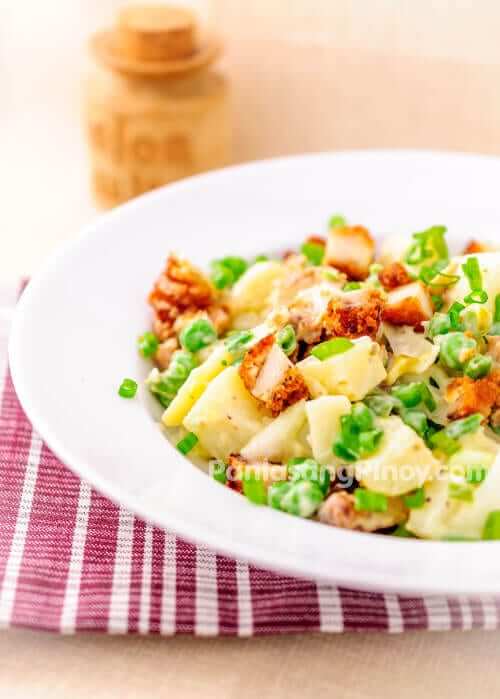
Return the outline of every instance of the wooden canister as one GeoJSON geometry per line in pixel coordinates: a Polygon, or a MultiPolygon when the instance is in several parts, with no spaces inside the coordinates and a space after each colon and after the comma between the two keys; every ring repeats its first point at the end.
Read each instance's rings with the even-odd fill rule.
{"type": "Polygon", "coordinates": [[[212,36],[201,36],[195,16],[186,9],[163,5],[155,6],[127,6],[119,15],[114,29],[94,34],[90,43],[93,65],[86,81],[85,100],[85,121],[90,152],[92,189],[97,203],[104,207],[111,207],[158,186],[198,173],[227,165],[231,159],[231,130],[228,82],[224,75],[212,67],[220,52],[220,42],[212,36]]]}

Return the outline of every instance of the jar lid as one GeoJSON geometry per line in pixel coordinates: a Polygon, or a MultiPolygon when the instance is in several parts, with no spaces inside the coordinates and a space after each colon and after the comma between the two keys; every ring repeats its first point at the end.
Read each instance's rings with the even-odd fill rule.
{"type": "Polygon", "coordinates": [[[189,9],[167,5],[132,5],[124,8],[119,12],[115,28],[96,33],[91,39],[91,50],[100,62],[117,71],[140,76],[155,77],[173,76],[201,69],[216,59],[221,50],[221,42],[214,36],[205,36],[199,39],[196,16],[189,9]]]}

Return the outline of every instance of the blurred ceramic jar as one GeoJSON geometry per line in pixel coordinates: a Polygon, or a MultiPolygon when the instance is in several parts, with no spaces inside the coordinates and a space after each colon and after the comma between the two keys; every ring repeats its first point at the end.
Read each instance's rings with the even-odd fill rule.
{"type": "Polygon", "coordinates": [[[211,36],[200,36],[195,16],[188,10],[165,5],[151,6],[127,6],[119,15],[114,29],[97,33],[91,39],[90,45],[93,64],[86,81],[85,98],[85,119],[90,153],[92,190],[97,203],[104,207],[110,207],[164,184],[198,173],[227,165],[231,159],[231,131],[228,82],[224,76],[212,67],[221,50],[219,41],[211,36]]]}

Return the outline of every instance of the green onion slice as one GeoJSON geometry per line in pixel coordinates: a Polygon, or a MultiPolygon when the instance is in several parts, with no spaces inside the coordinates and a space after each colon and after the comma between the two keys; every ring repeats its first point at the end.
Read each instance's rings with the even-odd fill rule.
{"type": "Polygon", "coordinates": [[[335,355],[344,353],[353,347],[354,347],[354,343],[350,339],[339,337],[324,342],[315,346],[312,350],[311,354],[322,361],[323,361],[335,355]]]}
{"type": "Polygon", "coordinates": [[[482,534],[482,540],[500,540],[500,510],[490,512],[485,522],[482,534]]]}
{"type": "Polygon", "coordinates": [[[176,447],[183,455],[187,455],[196,445],[199,441],[197,436],[193,433],[189,432],[186,436],[177,443],[176,447]]]}
{"type": "Polygon", "coordinates": [[[137,382],[129,378],[124,378],[118,390],[119,395],[124,398],[134,398],[137,392],[138,386],[137,382]]]}
{"type": "Polygon", "coordinates": [[[354,492],[355,501],[354,505],[355,511],[380,512],[386,512],[388,508],[388,501],[386,495],[362,488],[357,488],[354,492]]]}
{"type": "Polygon", "coordinates": [[[325,247],[317,243],[307,242],[301,246],[301,252],[308,260],[313,266],[319,266],[322,264],[325,252],[325,247]]]}

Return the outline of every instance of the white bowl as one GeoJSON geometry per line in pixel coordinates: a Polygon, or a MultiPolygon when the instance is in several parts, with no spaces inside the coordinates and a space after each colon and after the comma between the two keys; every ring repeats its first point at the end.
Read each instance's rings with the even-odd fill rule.
{"type": "Polygon", "coordinates": [[[420,152],[358,152],[311,155],[253,163],[190,179],[149,194],[102,217],[51,259],[30,284],[20,301],[14,320],[9,353],[15,387],[26,412],[49,446],[68,466],[102,492],[149,521],[225,553],[276,570],[353,587],[411,593],[494,594],[500,590],[500,542],[463,543],[426,542],[344,531],[258,507],[211,480],[170,446],[152,415],[150,398],[142,387],[136,400],[122,400],[116,391],[123,377],[144,378],[148,365],[137,356],[136,338],[151,322],[146,296],[172,248],[202,265],[221,254],[254,254],[274,249],[296,247],[307,234],[322,232],[331,213],[340,212],[378,234],[389,232],[411,233],[434,224],[448,224],[452,236],[463,239],[472,235],[495,239],[500,231],[500,160],[486,157],[420,152]]]}

